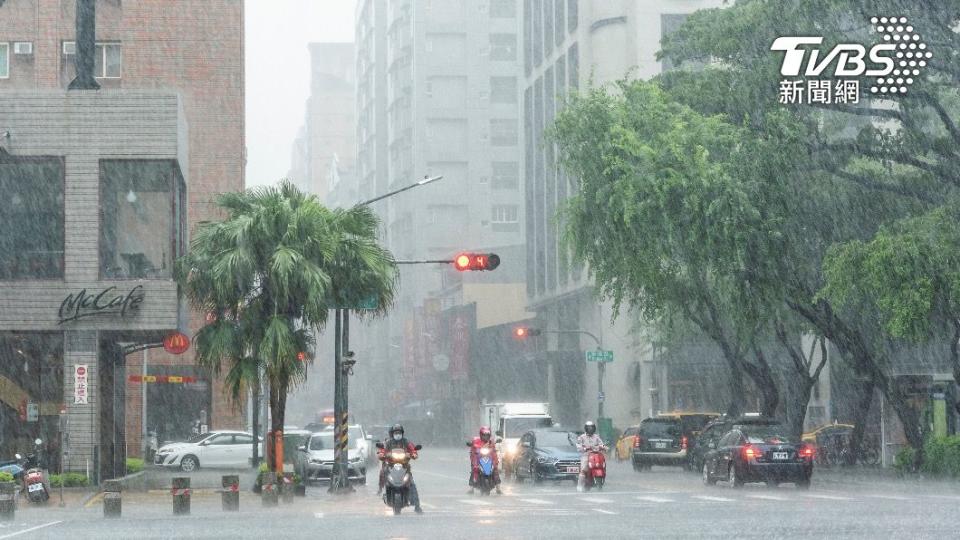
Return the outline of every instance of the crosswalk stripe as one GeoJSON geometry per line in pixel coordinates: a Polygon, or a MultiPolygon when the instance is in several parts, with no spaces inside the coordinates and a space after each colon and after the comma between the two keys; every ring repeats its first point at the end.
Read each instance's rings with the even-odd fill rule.
{"type": "Polygon", "coordinates": [[[747,496],[747,497],[756,499],[767,500],[780,501],[784,501],[789,500],[785,497],[776,495],[756,494],[752,494],[747,496]]]}
{"type": "Polygon", "coordinates": [[[492,506],[493,503],[487,501],[479,500],[466,499],[462,499],[457,502],[465,504],[477,506],[492,506]]]}
{"type": "Polygon", "coordinates": [[[609,504],[614,502],[609,499],[597,497],[583,497],[582,500],[585,501],[600,504],[609,504]]]}
{"type": "Polygon", "coordinates": [[[428,509],[434,509],[438,508],[437,506],[429,503],[421,503],[421,506],[428,509]]]}
{"type": "Polygon", "coordinates": [[[850,500],[850,498],[846,497],[837,496],[824,494],[804,494],[805,497],[812,498],[828,500],[850,500]]]}
{"type": "Polygon", "coordinates": [[[551,505],[555,503],[541,499],[527,498],[518,499],[518,500],[529,503],[533,504],[542,505],[551,505]]]}
{"type": "Polygon", "coordinates": [[[653,496],[637,496],[636,499],[638,500],[659,503],[664,503],[673,502],[673,499],[666,498],[653,496]]]}
{"type": "Polygon", "coordinates": [[[866,497],[868,497],[888,500],[905,501],[910,500],[910,498],[901,496],[894,495],[870,494],[866,497]]]}
{"type": "Polygon", "coordinates": [[[694,495],[693,498],[710,501],[717,502],[733,502],[734,499],[727,498],[723,497],[708,496],[702,495],[694,495]]]}
{"type": "Polygon", "coordinates": [[[618,515],[618,513],[616,512],[602,509],[594,508],[593,511],[609,515],[618,515]]]}
{"type": "Polygon", "coordinates": [[[317,518],[321,519],[325,516],[323,515],[325,514],[318,512],[314,514],[315,518],[317,518]]]}

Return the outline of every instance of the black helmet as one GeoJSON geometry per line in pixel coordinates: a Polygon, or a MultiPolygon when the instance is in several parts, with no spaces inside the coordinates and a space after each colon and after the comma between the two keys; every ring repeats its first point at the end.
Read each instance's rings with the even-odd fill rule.
{"type": "Polygon", "coordinates": [[[391,437],[394,433],[399,432],[402,436],[404,433],[404,429],[402,425],[398,423],[399,424],[394,424],[390,429],[388,433],[391,437]]]}
{"type": "Polygon", "coordinates": [[[594,422],[592,421],[587,421],[584,426],[584,430],[586,434],[591,435],[595,434],[596,432],[596,426],[594,422]]]}

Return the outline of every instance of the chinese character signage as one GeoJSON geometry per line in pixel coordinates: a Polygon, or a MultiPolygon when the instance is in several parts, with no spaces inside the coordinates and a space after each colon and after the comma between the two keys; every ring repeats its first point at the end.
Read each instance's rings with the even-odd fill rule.
{"type": "Polygon", "coordinates": [[[75,365],[74,390],[74,404],[88,404],[88,365],[75,365]]]}

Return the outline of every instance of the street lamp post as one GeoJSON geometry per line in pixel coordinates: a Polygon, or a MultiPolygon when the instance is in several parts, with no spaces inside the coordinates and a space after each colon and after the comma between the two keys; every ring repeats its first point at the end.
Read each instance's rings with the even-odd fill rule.
{"type": "MultiPolygon", "coordinates": [[[[349,349],[349,316],[350,306],[338,306],[335,310],[335,356],[334,398],[335,446],[334,462],[329,492],[341,494],[355,491],[349,483],[348,471],[349,445],[349,415],[348,376],[352,375],[354,362],[353,354],[349,349]]],[[[367,205],[417,187],[443,179],[442,175],[432,177],[428,176],[412,184],[359,203],[357,207],[367,205]]]]}

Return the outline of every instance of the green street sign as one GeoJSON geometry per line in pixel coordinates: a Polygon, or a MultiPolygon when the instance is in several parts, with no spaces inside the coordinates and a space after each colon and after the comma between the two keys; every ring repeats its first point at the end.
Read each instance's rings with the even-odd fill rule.
{"type": "Polygon", "coordinates": [[[613,362],[614,358],[613,351],[607,350],[589,350],[585,351],[586,361],[591,362],[601,362],[606,363],[613,362]]]}

